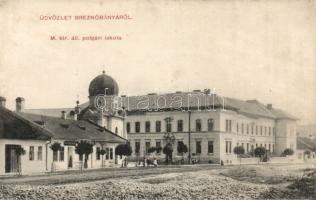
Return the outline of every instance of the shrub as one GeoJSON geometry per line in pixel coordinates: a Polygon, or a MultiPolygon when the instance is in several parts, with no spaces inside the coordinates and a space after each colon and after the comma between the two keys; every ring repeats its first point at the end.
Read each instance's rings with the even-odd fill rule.
{"type": "Polygon", "coordinates": [[[263,147],[258,147],[256,148],[255,148],[254,152],[255,156],[260,158],[260,162],[262,160],[262,156],[266,154],[266,149],[263,147]]]}
{"type": "Polygon", "coordinates": [[[294,151],[292,149],[288,148],[284,150],[282,154],[284,156],[289,156],[294,154],[294,151]]]}

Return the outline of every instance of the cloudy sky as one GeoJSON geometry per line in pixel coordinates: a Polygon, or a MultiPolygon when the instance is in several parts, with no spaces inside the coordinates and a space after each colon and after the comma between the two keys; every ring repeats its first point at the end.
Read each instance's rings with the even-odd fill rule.
{"type": "Polygon", "coordinates": [[[249,1],[245,0],[235,1],[140,1],[135,0],[127,2],[105,1],[35,1],[31,4],[16,0],[10,1],[0,0],[0,95],[7,97],[7,106],[13,110],[16,96],[23,96],[26,100],[26,108],[73,107],[78,97],[81,102],[87,101],[89,82],[105,69],[107,73],[116,79],[120,87],[120,94],[131,95],[140,95],[154,92],[161,93],[177,91],[190,91],[194,89],[215,88],[220,95],[246,100],[257,99],[265,104],[270,103],[300,118],[300,124],[315,123],[316,117],[315,101],[316,97],[316,2],[298,0],[290,1],[249,1]],[[94,21],[80,21],[70,20],[46,21],[40,20],[40,16],[89,15],[104,15],[129,14],[132,20],[94,21]],[[50,35],[80,36],[122,36],[122,41],[50,41],[50,35]]]}

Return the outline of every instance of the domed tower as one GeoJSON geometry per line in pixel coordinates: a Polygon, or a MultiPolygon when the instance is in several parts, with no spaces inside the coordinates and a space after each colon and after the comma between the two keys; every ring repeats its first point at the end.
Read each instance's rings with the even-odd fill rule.
{"type": "Polygon", "coordinates": [[[106,128],[119,135],[125,138],[124,131],[124,121],[125,117],[124,112],[121,112],[120,108],[116,104],[119,98],[118,96],[119,90],[118,84],[112,77],[108,75],[103,70],[103,73],[94,78],[90,83],[89,88],[89,106],[85,109],[80,112],[79,117],[81,119],[91,120],[101,126],[106,128]]]}

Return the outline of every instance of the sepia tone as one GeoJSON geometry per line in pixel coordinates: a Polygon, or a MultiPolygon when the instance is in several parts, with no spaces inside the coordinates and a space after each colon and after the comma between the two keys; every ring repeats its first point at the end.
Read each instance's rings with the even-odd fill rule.
{"type": "Polygon", "coordinates": [[[316,2],[308,0],[254,1],[250,0],[212,1],[146,1],[138,0],[117,2],[109,0],[89,1],[35,1],[31,3],[15,0],[11,1],[1,0],[0,8],[0,199],[218,199],[316,199],[316,110],[314,106],[316,99],[316,2]]]}

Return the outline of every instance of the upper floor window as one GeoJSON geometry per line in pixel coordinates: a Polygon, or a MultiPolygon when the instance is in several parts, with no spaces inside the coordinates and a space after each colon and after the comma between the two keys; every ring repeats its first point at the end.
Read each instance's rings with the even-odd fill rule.
{"type": "Polygon", "coordinates": [[[196,119],[196,131],[199,132],[200,132],[202,128],[201,119],[196,119]]]}
{"type": "Polygon", "coordinates": [[[264,127],[260,126],[260,135],[264,134],[263,133],[263,128],[264,127]]]}
{"type": "Polygon", "coordinates": [[[256,135],[258,135],[258,126],[256,124],[256,135]]]}
{"type": "Polygon", "coordinates": [[[239,131],[239,124],[237,122],[236,128],[238,134],[239,131]]]}
{"type": "Polygon", "coordinates": [[[254,124],[251,124],[251,133],[253,136],[254,132],[254,124]]]}
{"type": "Polygon", "coordinates": [[[265,125],[264,130],[264,135],[268,134],[267,133],[267,127],[265,125]]]}
{"type": "Polygon", "coordinates": [[[171,120],[166,120],[166,132],[171,132],[172,131],[172,127],[171,120]]]}
{"type": "Polygon", "coordinates": [[[208,131],[213,131],[214,127],[214,120],[212,119],[208,119],[208,131]]]}
{"type": "Polygon", "coordinates": [[[232,124],[232,120],[226,120],[226,128],[225,126],[226,132],[231,132],[232,130],[231,126],[232,124]]]}
{"type": "Polygon", "coordinates": [[[244,133],[244,124],[242,122],[241,127],[241,132],[244,133]]]}
{"type": "Polygon", "coordinates": [[[183,120],[178,120],[177,125],[177,130],[178,132],[182,132],[183,130],[183,120]]]}
{"type": "Polygon", "coordinates": [[[249,134],[249,124],[247,124],[247,134],[249,134]]]}
{"type": "Polygon", "coordinates": [[[273,137],[275,134],[275,127],[274,126],[272,131],[273,133],[273,137]]]}
{"type": "Polygon", "coordinates": [[[161,121],[156,121],[156,132],[161,132],[161,121]]]}
{"type": "Polygon", "coordinates": [[[127,122],[126,125],[126,129],[127,133],[130,133],[130,122],[127,122]]]}
{"type": "Polygon", "coordinates": [[[150,123],[150,121],[146,121],[145,124],[145,132],[148,132],[146,133],[150,132],[150,126],[151,128],[150,123]]]}
{"type": "Polygon", "coordinates": [[[269,127],[269,136],[271,136],[271,127],[269,127]]]}
{"type": "Polygon", "coordinates": [[[115,127],[115,133],[118,134],[118,127],[115,127]]]}
{"type": "Polygon", "coordinates": [[[135,132],[138,133],[140,132],[140,122],[135,122],[135,132]]]}

